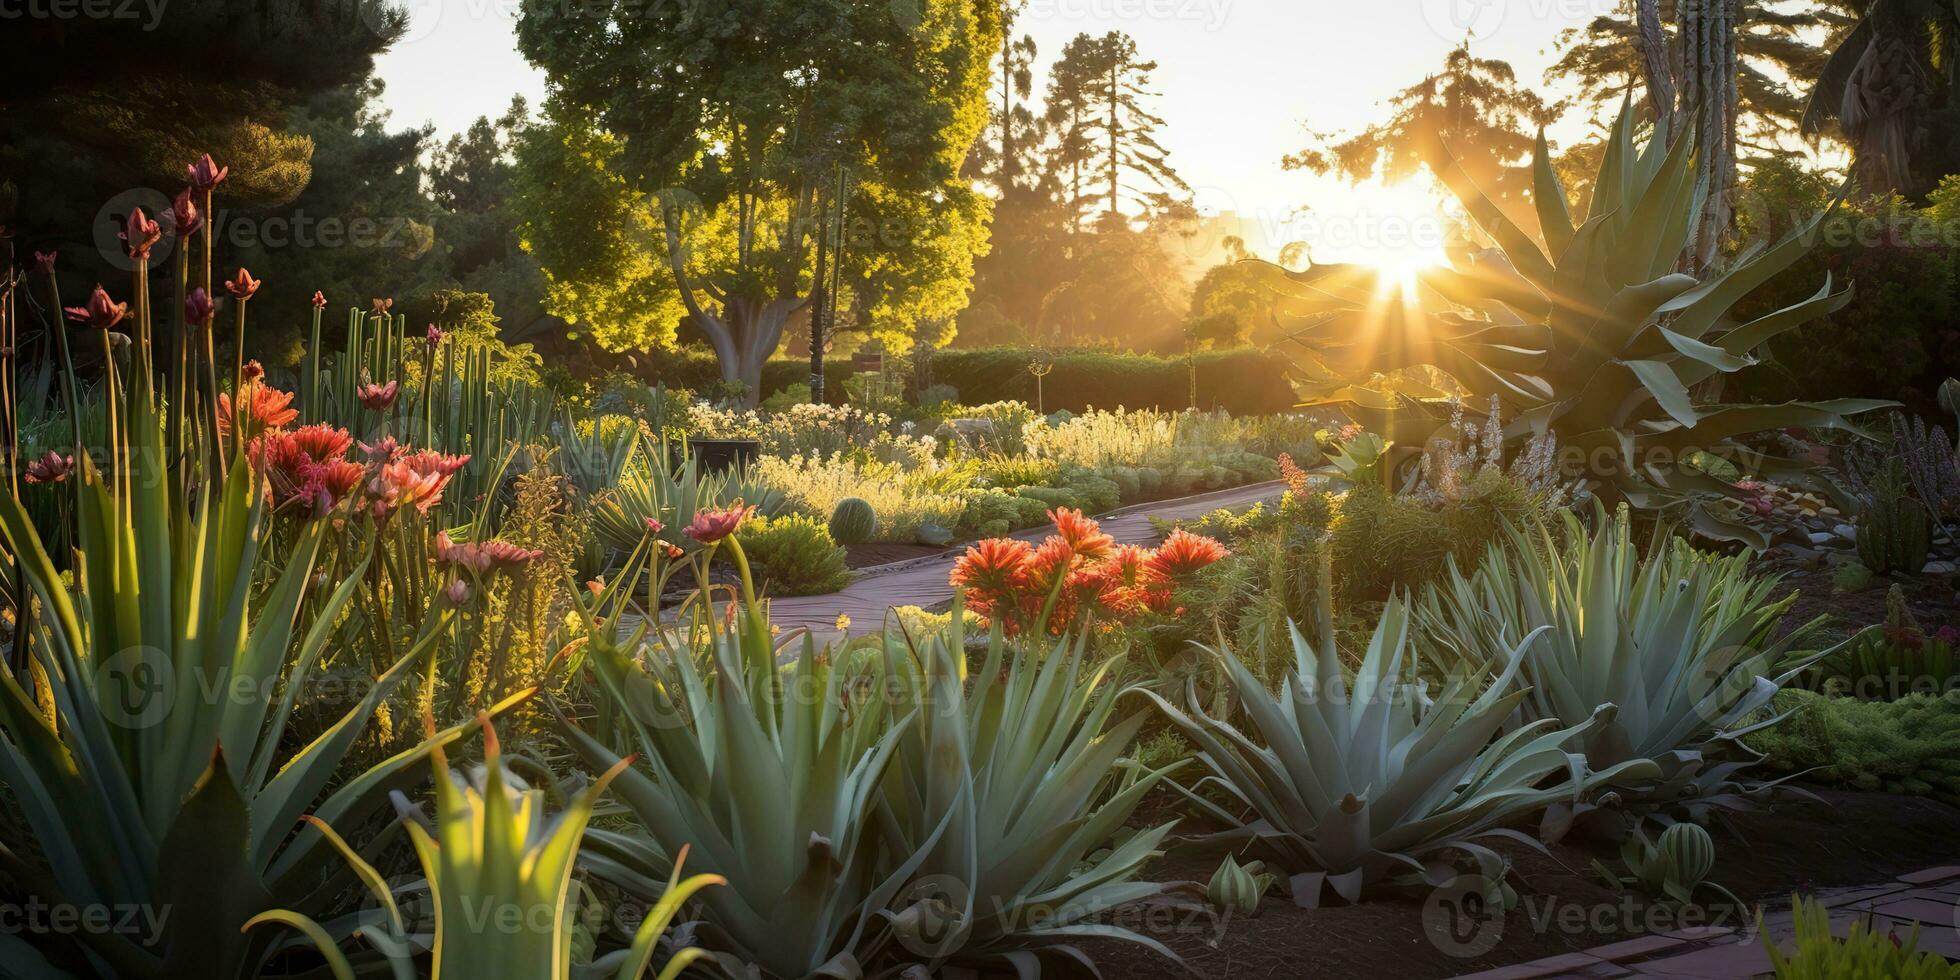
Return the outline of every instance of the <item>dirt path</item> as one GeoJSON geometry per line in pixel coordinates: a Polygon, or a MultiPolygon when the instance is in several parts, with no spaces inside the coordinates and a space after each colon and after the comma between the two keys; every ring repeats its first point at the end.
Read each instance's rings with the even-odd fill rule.
{"type": "MultiPolygon", "coordinates": [[[[771,622],[785,630],[803,626],[820,635],[836,635],[835,624],[840,614],[849,616],[853,636],[878,631],[889,608],[912,605],[927,607],[952,599],[952,590],[947,577],[963,549],[955,549],[941,555],[863,570],[848,588],[831,595],[774,599],[770,604],[771,622]]],[[[1285,484],[1274,481],[1193,496],[1130,506],[1100,517],[1102,529],[1119,543],[1152,544],[1159,539],[1150,519],[1191,520],[1221,508],[1239,509],[1279,499],[1285,484]]],[[[1021,532],[1015,536],[1037,541],[1049,532],[1044,528],[1021,532]]]]}

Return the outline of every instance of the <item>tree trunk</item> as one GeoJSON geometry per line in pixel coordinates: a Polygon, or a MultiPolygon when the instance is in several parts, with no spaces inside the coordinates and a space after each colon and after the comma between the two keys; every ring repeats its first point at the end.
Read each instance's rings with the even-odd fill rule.
{"type": "Polygon", "coordinates": [[[1738,0],[1678,0],[1678,30],[1682,48],[1679,116],[1694,119],[1697,137],[1697,180],[1708,188],[1687,259],[1690,272],[1700,274],[1716,269],[1721,259],[1720,248],[1730,228],[1737,182],[1736,151],[1737,78],[1739,69],[1735,44],[1738,0]]]}

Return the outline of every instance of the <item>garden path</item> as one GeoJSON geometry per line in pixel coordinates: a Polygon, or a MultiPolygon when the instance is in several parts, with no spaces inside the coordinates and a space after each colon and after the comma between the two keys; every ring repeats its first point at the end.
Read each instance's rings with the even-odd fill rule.
{"type": "MultiPolygon", "coordinates": [[[[772,599],[770,605],[771,622],[786,631],[801,626],[822,637],[836,637],[838,615],[848,615],[850,635],[864,635],[879,630],[889,609],[900,606],[930,607],[953,598],[948,575],[964,548],[955,548],[943,554],[866,569],[843,591],[828,595],[772,599]]],[[[1256,503],[1278,501],[1286,485],[1273,481],[1181,498],[1134,505],[1099,517],[1103,531],[1122,544],[1153,544],[1160,538],[1150,519],[1191,520],[1221,508],[1243,509],[1256,503]]],[[[1037,541],[1050,531],[1044,527],[1021,532],[1015,536],[1037,541]]]]}
{"type": "MultiPolygon", "coordinates": [[[[1760,935],[1750,922],[1744,929],[1705,926],[1639,937],[1602,947],[1459,977],[1458,980],[1529,980],[1554,977],[1669,977],[1699,980],[1739,980],[1766,975],[1772,969],[1760,935]]],[[[1902,937],[1918,928],[1918,949],[1960,960],[1960,866],[1945,866],[1903,875],[1891,882],[1874,886],[1819,890],[1814,897],[1828,908],[1833,933],[1843,937],[1854,920],[1866,920],[1881,933],[1893,932],[1902,937]]],[[[1788,910],[1764,916],[1763,928],[1783,949],[1793,948],[1792,916],[1788,910]]]]}

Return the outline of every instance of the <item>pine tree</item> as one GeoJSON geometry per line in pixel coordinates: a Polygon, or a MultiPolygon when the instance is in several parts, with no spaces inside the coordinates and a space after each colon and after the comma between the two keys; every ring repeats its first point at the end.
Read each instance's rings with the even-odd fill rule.
{"type": "Polygon", "coordinates": [[[1156,95],[1149,84],[1157,63],[1141,59],[1134,39],[1119,31],[1096,37],[1083,34],[1070,41],[1054,69],[1048,93],[1048,120],[1057,135],[1049,166],[1069,172],[1068,201],[1078,213],[1085,213],[1099,203],[1105,215],[1124,214],[1126,208],[1148,212],[1166,211],[1189,187],[1168,162],[1168,152],[1155,138],[1165,121],[1146,106],[1156,95]]]}

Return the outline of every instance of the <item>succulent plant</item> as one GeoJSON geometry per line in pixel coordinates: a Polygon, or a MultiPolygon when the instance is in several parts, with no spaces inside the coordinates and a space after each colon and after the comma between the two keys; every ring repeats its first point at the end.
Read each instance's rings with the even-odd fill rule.
{"type": "Polygon", "coordinates": [[[846,497],[836,502],[829,519],[829,528],[832,538],[840,544],[861,544],[871,541],[877,533],[877,515],[871,504],[858,497],[846,497]]]}
{"type": "Polygon", "coordinates": [[[1768,340],[1849,303],[1853,293],[1827,280],[1813,297],[1749,322],[1740,322],[1730,308],[1807,253],[1823,214],[1802,223],[1780,242],[1746,248],[1724,271],[1701,278],[1676,271],[1706,190],[1694,182],[1695,135],[1659,132],[1643,146],[1635,141],[1636,113],[1629,101],[1609,133],[1588,216],[1575,223],[1544,139],[1536,145],[1533,198],[1541,234],[1527,232],[1477,186],[1440,141],[1427,148],[1426,160],[1496,247],[1470,255],[1460,267],[1425,271],[1413,296],[1368,269],[1333,264],[1294,274],[1273,266],[1269,277],[1285,294],[1281,311],[1297,326],[1299,388],[1309,404],[1343,405],[1354,419],[1392,442],[1399,457],[1384,461],[1400,470],[1447,421],[1449,386],[1482,404],[1493,396],[1501,401],[1508,440],[1555,432],[1562,456],[1603,495],[1642,507],[1678,509],[1694,533],[1768,547],[1764,534],[1707,505],[1732,494],[1732,485],[1685,461],[1697,453],[1752,462],[1757,475],[1824,490],[1813,466],[1753,453],[1736,438],[1783,427],[1849,428],[1848,418],[1893,403],[1853,399],[1780,405],[1712,404],[1690,393],[1750,365],[1768,340]],[[1402,369],[1439,370],[1453,384],[1435,387],[1415,382],[1402,369]]]}
{"type": "Polygon", "coordinates": [[[1227,854],[1207,884],[1207,900],[1212,907],[1223,912],[1250,915],[1256,913],[1260,900],[1277,880],[1277,876],[1264,871],[1264,862],[1255,860],[1243,865],[1238,864],[1233,855],[1227,854]]]}
{"type": "MultiPolygon", "coordinates": [[[[575,949],[589,956],[590,944],[575,941],[580,918],[590,916],[579,904],[589,893],[571,888],[572,870],[596,803],[625,763],[570,796],[564,811],[547,819],[547,793],[529,786],[508,769],[487,715],[479,718],[485,737],[485,761],[467,774],[451,770],[440,748],[432,753],[438,810],[432,822],[397,793],[396,803],[421,864],[423,879],[397,889],[323,820],[307,818],[332,843],[376,901],[382,916],[360,913],[324,926],[307,915],[284,909],[260,913],[245,928],[282,925],[306,935],[327,960],[335,980],[355,980],[355,964],[332,940],[333,935],[360,935],[379,957],[356,954],[357,958],[383,960],[396,976],[413,976],[422,944],[433,952],[432,977],[524,976],[548,980],[608,976],[616,980],[640,980],[658,952],[657,945],[683,904],[699,890],[726,882],[714,874],[680,878],[684,852],[660,897],[635,930],[630,947],[574,963],[575,949]],[[429,933],[412,933],[398,893],[422,899],[434,915],[429,933]]],[[[706,951],[690,946],[674,952],[657,975],[658,980],[673,980],[706,951]]]]}
{"type": "Polygon", "coordinates": [[[1425,684],[1405,679],[1411,613],[1402,598],[1390,598],[1353,677],[1348,676],[1332,630],[1331,567],[1323,550],[1318,595],[1319,640],[1313,644],[1292,627],[1294,662],[1277,697],[1227,648],[1217,651],[1250,729],[1248,733],[1204,712],[1193,680],[1181,709],[1145,687],[1134,691],[1153,700],[1199,749],[1199,758],[1212,774],[1184,794],[1196,808],[1230,829],[1207,839],[1254,847],[1289,874],[1292,897],[1300,906],[1318,906],[1325,889],[1352,903],[1377,886],[1413,886],[1446,870],[1445,855],[1465,856],[1475,863],[1494,900],[1501,900],[1507,863],[1478,839],[1495,836],[1529,841],[1505,825],[1557,802],[1575,802],[1614,780],[1651,779],[1656,767],[1645,759],[1627,759],[1594,771],[1569,748],[1612,724],[1615,707],[1603,701],[1573,724],[1546,717],[1504,730],[1527,696],[1513,686],[1528,646],[1543,630],[1532,630],[1484,666],[1452,670],[1433,697],[1425,684]],[[1232,810],[1211,801],[1206,789],[1224,793],[1236,805],[1232,810]]]}
{"type": "Polygon", "coordinates": [[[1792,896],[1795,949],[1786,951],[1776,943],[1774,931],[1765,927],[1759,910],[1757,926],[1777,980],[1949,980],[1960,975],[1960,966],[1953,965],[1937,952],[1918,950],[1918,925],[1905,936],[1882,934],[1863,916],[1852,918],[1846,935],[1840,938],[1832,928],[1829,909],[1818,900],[1792,896]]]}
{"type": "MultiPolygon", "coordinates": [[[[1618,704],[1619,712],[1592,728],[1581,745],[1590,766],[1601,770],[1636,758],[1656,761],[1660,780],[1644,785],[1621,780],[1620,797],[1639,808],[1664,805],[1679,819],[1697,820],[1713,808],[1747,805],[1746,794],[1769,786],[1739,782],[1738,771],[1759,758],[1738,740],[1781,719],[1763,712],[1778,690],[1815,662],[1843,646],[1812,653],[1801,647],[1823,619],[1780,633],[1778,626],[1797,596],[1771,602],[1779,580],[1751,572],[1747,554],[1720,557],[1697,551],[1682,538],[1661,535],[1646,558],[1632,541],[1629,515],[1609,516],[1596,505],[1591,532],[1573,515],[1565,514],[1563,534],[1555,538],[1550,527],[1510,531],[1469,575],[1451,563],[1444,581],[1425,595],[1421,610],[1424,637],[1443,664],[1487,664],[1525,638],[1518,669],[1505,681],[1520,690],[1519,720],[1573,723],[1586,719],[1602,704],[1618,704]]],[[[1557,837],[1592,806],[1558,804],[1547,812],[1545,832],[1557,837]]]]}
{"type": "Polygon", "coordinates": [[[1931,551],[1932,525],[1926,508],[1914,497],[1902,461],[1894,459],[1862,490],[1857,541],[1857,550],[1862,563],[1879,575],[1916,575],[1924,568],[1931,551]]]}
{"type": "Polygon", "coordinates": [[[1665,828],[1656,844],[1637,828],[1621,846],[1621,858],[1630,874],[1625,877],[1614,875],[1598,862],[1594,862],[1595,869],[1610,883],[1636,887],[1643,895],[1684,905],[1693,905],[1695,894],[1702,889],[1712,890],[1732,906],[1741,907],[1743,903],[1728,889],[1705,880],[1715,861],[1715,843],[1706,828],[1690,823],[1677,823],[1665,828]]]}

